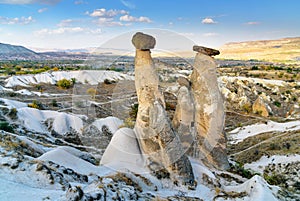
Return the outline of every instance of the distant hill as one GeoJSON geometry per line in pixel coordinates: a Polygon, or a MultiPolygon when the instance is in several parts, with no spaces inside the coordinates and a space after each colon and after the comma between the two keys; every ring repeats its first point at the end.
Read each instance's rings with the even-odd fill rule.
{"type": "Polygon", "coordinates": [[[0,43],[0,60],[11,59],[36,59],[40,58],[40,55],[37,53],[29,49],[22,46],[17,46],[8,44],[0,43]]]}
{"type": "Polygon", "coordinates": [[[215,58],[229,59],[242,60],[248,60],[252,59],[259,60],[284,62],[288,61],[289,62],[295,62],[300,63],[300,37],[296,37],[294,38],[286,38],[275,40],[266,40],[254,41],[240,42],[228,43],[221,47],[220,50],[221,54],[215,58]]]}

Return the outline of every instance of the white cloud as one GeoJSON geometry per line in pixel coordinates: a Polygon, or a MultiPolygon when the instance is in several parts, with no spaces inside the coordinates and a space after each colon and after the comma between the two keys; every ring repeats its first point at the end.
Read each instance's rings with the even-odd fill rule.
{"type": "Polygon", "coordinates": [[[124,15],[124,14],[128,14],[128,12],[124,10],[107,10],[104,8],[100,8],[102,9],[97,9],[95,10],[91,13],[88,14],[92,17],[110,18],[111,18],[121,14],[124,15]]]}
{"type": "Polygon", "coordinates": [[[59,0],[0,0],[0,4],[32,4],[36,3],[41,4],[47,4],[52,5],[57,3],[61,1],[59,0]]]}
{"type": "Polygon", "coordinates": [[[89,34],[101,34],[102,32],[102,30],[98,28],[99,29],[94,29],[78,27],[59,27],[61,28],[53,29],[42,29],[34,32],[34,35],[39,37],[55,35],[72,34],[80,33],[89,34]]]}
{"type": "Polygon", "coordinates": [[[76,20],[68,19],[64,19],[66,20],[61,20],[59,24],[56,25],[59,27],[64,27],[69,26],[76,20]]]}
{"type": "Polygon", "coordinates": [[[82,0],[78,0],[73,3],[76,5],[86,4],[88,3],[82,0]]]}
{"type": "Polygon", "coordinates": [[[37,36],[50,35],[59,35],[67,33],[79,33],[84,31],[84,29],[80,27],[62,27],[64,28],[52,29],[42,29],[38,31],[35,32],[36,37],[37,36]]]}
{"type": "Polygon", "coordinates": [[[253,21],[245,23],[247,25],[259,25],[261,23],[256,21],[253,21]]]}
{"type": "Polygon", "coordinates": [[[212,37],[220,35],[218,33],[210,32],[208,33],[204,33],[203,36],[206,37],[212,37]]]}
{"type": "Polygon", "coordinates": [[[188,37],[195,36],[195,34],[191,32],[185,32],[183,33],[178,33],[181,35],[188,37]]]}
{"type": "Polygon", "coordinates": [[[42,13],[48,10],[48,8],[42,8],[38,10],[38,13],[42,13]]]}
{"type": "Polygon", "coordinates": [[[19,18],[18,17],[14,18],[1,17],[0,15],[0,24],[4,24],[11,25],[19,24],[24,25],[34,22],[33,18],[31,16],[27,17],[23,17],[19,18]]]}
{"type": "Polygon", "coordinates": [[[215,24],[218,22],[216,22],[211,18],[207,18],[209,17],[205,18],[202,20],[202,24],[215,24]]]}
{"type": "Polygon", "coordinates": [[[135,4],[129,1],[121,0],[121,3],[125,6],[130,9],[135,9],[136,8],[135,4]]]}
{"type": "Polygon", "coordinates": [[[149,23],[152,21],[147,17],[142,16],[140,17],[136,17],[130,16],[128,11],[124,10],[114,10],[116,9],[106,10],[105,8],[101,8],[93,11],[92,13],[86,12],[86,14],[96,19],[97,20],[94,20],[95,23],[102,26],[127,26],[131,25],[131,22],[138,22],[149,23]],[[115,18],[118,16],[120,16],[118,20],[115,18]],[[124,22],[129,22],[127,23],[122,23],[124,22]]]}
{"type": "Polygon", "coordinates": [[[128,26],[131,24],[123,24],[123,23],[118,21],[114,21],[114,18],[99,18],[94,22],[97,24],[102,26],[106,26],[110,27],[115,26],[128,26]]]}
{"type": "Polygon", "coordinates": [[[120,21],[131,22],[140,22],[151,23],[151,20],[147,17],[142,16],[140,17],[134,17],[127,14],[128,15],[125,15],[120,17],[120,21]]]}

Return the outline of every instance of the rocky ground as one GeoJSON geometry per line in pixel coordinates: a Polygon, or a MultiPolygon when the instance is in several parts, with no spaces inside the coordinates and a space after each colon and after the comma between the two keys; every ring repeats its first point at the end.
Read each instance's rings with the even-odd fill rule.
{"type": "MultiPolygon", "coordinates": [[[[251,69],[259,64],[238,65],[234,62],[234,72],[230,69],[231,61],[226,64],[220,62],[218,81],[220,89],[226,101],[226,114],[225,129],[228,140],[228,152],[231,162],[231,171],[221,171],[214,169],[209,169],[204,165],[191,160],[197,184],[196,189],[188,189],[183,186],[177,186],[168,179],[168,175],[158,179],[140,169],[133,172],[129,169],[117,172],[104,166],[99,166],[99,162],[114,133],[121,127],[132,127],[135,117],[137,99],[133,80],[110,79],[95,85],[84,81],[78,82],[71,89],[61,89],[50,83],[29,83],[25,86],[6,86],[9,81],[2,78],[0,89],[1,96],[0,105],[1,140],[0,145],[0,191],[4,200],[194,200],[298,200],[300,195],[299,182],[299,167],[300,155],[299,151],[300,111],[299,107],[300,83],[297,75],[292,82],[285,77],[274,79],[252,76],[251,69]],[[37,100],[37,109],[27,106],[37,100]]],[[[176,92],[179,87],[177,80],[179,76],[189,76],[191,72],[190,60],[165,59],[159,58],[155,60],[157,66],[169,117],[173,117],[177,100],[176,92]]],[[[274,70],[273,74],[279,74],[283,70],[274,70]]],[[[297,72],[294,68],[291,74],[297,72]]]]}

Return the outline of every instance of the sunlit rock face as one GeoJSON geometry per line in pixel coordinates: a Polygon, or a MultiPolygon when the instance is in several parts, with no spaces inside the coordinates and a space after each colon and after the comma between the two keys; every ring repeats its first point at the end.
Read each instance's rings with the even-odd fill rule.
{"type": "MultiPolygon", "coordinates": [[[[192,156],[203,160],[206,164],[225,169],[229,167],[226,152],[226,139],[223,131],[225,115],[224,112],[224,102],[218,86],[217,80],[216,65],[212,56],[218,53],[210,49],[209,48],[209,53],[205,54],[202,47],[201,51],[196,54],[193,71],[191,75],[191,92],[194,102],[194,123],[196,135],[196,144],[194,153],[192,156]]],[[[194,47],[193,49],[198,49],[194,47]]]]}
{"type": "Polygon", "coordinates": [[[254,114],[255,113],[259,114],[264,117],[268,117],[269,115],[270,109],[269,109],[270,107],[264,102],[263,98],[259,97],[255,100],[255,101],[252,106],[252,110],[254,114]]]}
{"type": "Polygon", "coordinates": [[[194,46],[193,49],[198,52],[195,58],[193,71],[189,79],[181,77],[177,80],[180,87],[177,94],[177,104],[176,109],[172,123],[175,130],[176,130],[180,137],[182,145],[187,154],[192,157],[203,161],[207,165],[222,169],[226,169],[229,168],[226,152],[226,141],[223,129],[225,116],[224,111],[224,101],[218,86],[216,70],[216,65],[212,56],[219,54],[220,51],[200,46],[194,46]]]}
{"type": "Polygon", "coordinates": [[[146,164],[151,171],[161,177],[164,175],[169,175],[174,181],[178,181],[184,184],[193,183],[194,177],[191,164],[184,152],[180,142],[180,139],[173,129],[170,121],[167,116],[165,108],[165,102],[161,90],[160,92],[158,75],[152,59],[150,50],[145,48],[154,48],[155,40],[152,36],[140,33],[138,33],[133,36],[132,43],[136,46],[135,67],[135,83],[139,105],[135,127],[135,131],[143,154],[145,158],[146,164]]]}

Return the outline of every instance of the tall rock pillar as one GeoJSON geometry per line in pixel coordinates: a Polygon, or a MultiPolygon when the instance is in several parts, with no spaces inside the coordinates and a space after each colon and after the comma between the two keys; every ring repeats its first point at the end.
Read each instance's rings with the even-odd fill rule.
{"type": "Polygon", "coordinates": [[[135,62],[135,85],[137,93],[139,105],[135,128],[134,128],[147,166],[152,172],[158,175],[162,173],[162,172],[170,175],[171,179],[185,184],[193,184],[194,180],[194,176],[190,162],[184,152],[180,142],[180,139],[174,131],[165,111],[165,103],[163,95],[159,87],[159,81],[155,66],[152,59],[150,49],[154,48],[156,41],[152,36],[138,32],[132,37],[132,42],[136,49],[135,62]]]}
{"type": "Polygon", "coordinates": [[[203,159],[202,160],[206,163],[222,169],[227,169],[229,166],[226,150],[226,142],[225,135],[223,130],[225,117],[224,110],[224,101],[219,89],[217,80],[216,65],[212,56],[219,54],[219,51],[199,46],[194,46],[193,50],[197,52],[194,63],[194,68],[191,77],[191,91],[194,101],[194,120],[195,125],[197,150],[194,157],[203,159]]]}

